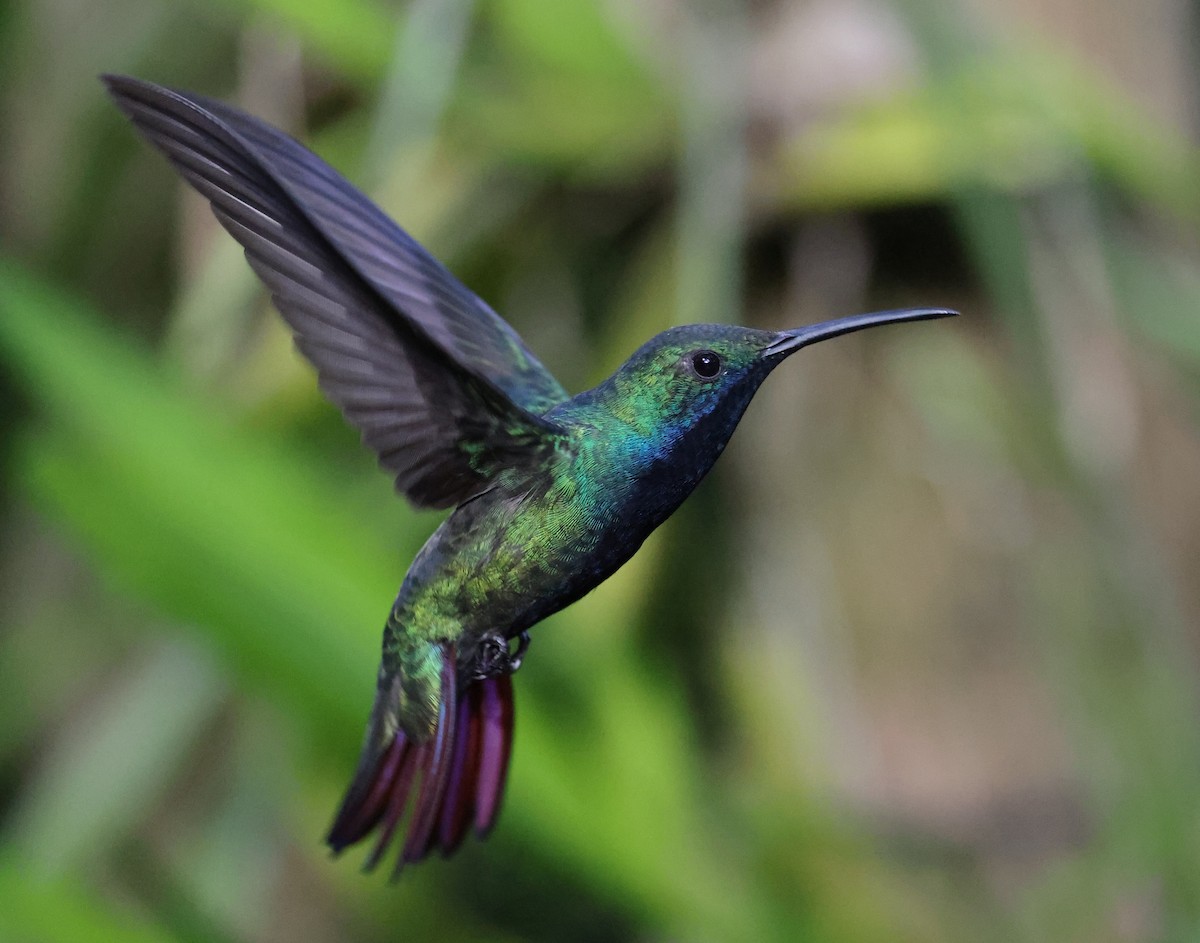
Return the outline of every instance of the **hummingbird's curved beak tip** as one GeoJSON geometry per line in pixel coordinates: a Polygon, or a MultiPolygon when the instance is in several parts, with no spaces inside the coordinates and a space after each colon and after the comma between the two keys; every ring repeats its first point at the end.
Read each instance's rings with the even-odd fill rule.
{"type": "Polygon", "coordinates": [[[960,312],[947,308],[912,308],[898,309],[854,315],[782,332],[763,350],[763,357],[780,358],[811,344],[875,326],[894,323],[928,320],[957,316],[960,312]]]}

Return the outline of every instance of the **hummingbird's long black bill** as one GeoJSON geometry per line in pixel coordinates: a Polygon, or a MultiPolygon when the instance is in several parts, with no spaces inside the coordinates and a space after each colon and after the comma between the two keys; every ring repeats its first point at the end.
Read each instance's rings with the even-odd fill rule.
{"type": "Polygon", "coordinates": [[[893,323],[928,320],[954,316],[958,314],[956,310],[941,308],[914,308],[910,309],[899,309],[848,316],[780,333],[777,340],[763,350],[763,357],[775,358],[785,356],[814,343],[875,326],[893,323]]]}

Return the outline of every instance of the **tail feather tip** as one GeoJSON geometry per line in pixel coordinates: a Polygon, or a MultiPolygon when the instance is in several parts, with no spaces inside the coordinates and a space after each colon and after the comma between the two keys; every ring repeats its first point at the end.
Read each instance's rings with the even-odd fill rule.
{"type": "Polygon", "coordinates": [[[373,762],[362,763],[324,840],[334,857],[379,829],[376,844],[364,865],[365,872],[373,870],[384,855],[407,812],[404,837],[391,879],[396,880],[405,866],[422,860],[435,850],[447,858],[456,851],[471,829],[482,839],[491,831],[499,814],[511,752],[513,724],[513,701],[511,676],[474,681],[460,693],[456,690],[452,659],[448,659],[438,729],[430,741],[413,745],[401,732],[373,762]]]}

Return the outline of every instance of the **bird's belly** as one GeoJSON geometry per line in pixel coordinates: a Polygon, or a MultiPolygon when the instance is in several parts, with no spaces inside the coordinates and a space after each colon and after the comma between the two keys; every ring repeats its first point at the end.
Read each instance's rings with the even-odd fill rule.
{"type": "Polygon", "coordinates": [[[565,482],[532,500],[496,502],[485,508],[465,507],[451,516],[423,548],[405,580],[394,613],[394,624],[427,627],[428,631],[457,637],[461,655],[486,634],[512,637],[585,595],[624,564],[669,511],[642,507],[635,513],[611,491],[598,501],[579,482],[565,482]]]}
{"type": "Polygon", "coordinates": [[[645,533],[628,532],[614,535],[611,531],[592,531],[554,548],[554,552],[541,559],[527,555],[504,568],[499,591],[495,594],[496,611],[503,611],[503,617],[492,623],[493,629],[511,637],[576,601],[603,582],[632,557],[649,533],[648,528],[645,533]]]}
{"type": "Polygon", "coordinates": [[[609,521],[581,519],[562,526],[551,519],[539,530],[524,525],[512,528],[497,541],[491,554],[462,586],[463,613],[468,624],[478,633],[497,632],[510,638],[582,597],[606,579],[634,554],[648,534],[609,521]]]}

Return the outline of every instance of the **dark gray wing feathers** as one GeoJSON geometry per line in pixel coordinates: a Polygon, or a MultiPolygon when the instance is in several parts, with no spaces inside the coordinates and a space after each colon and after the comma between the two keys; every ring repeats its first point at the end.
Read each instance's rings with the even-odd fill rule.
{"type": "Polygon", "coordinates": [[[211,203],[219,222],[245,247],[247,258],[295,334],[297,346],[317,369],[319,383],[396,478],[397,487],[417,505],[451,507],[479,492],[500,467],[533,463],[561,429],[536,414],[565,397],[557,383],[524,348],[515,333],[406,234],[320,160],[286,136],[233,109],[127,78],[105,77],[112,95],[135,125],[211,203]]]}
{"type": "Polygon", "coordinates": [[[566,392],[526,347],[516,332],[365,196],[295,140],[276,129],[221,102],[191,96],[199,105],[229,126],[256,153],[273,179],[291,196],[308,219],[380,296],[404,313],[419,331],[458,361],[480,371],[516,403],[533,413],[543,413],[567,398],[566,392]]]}

